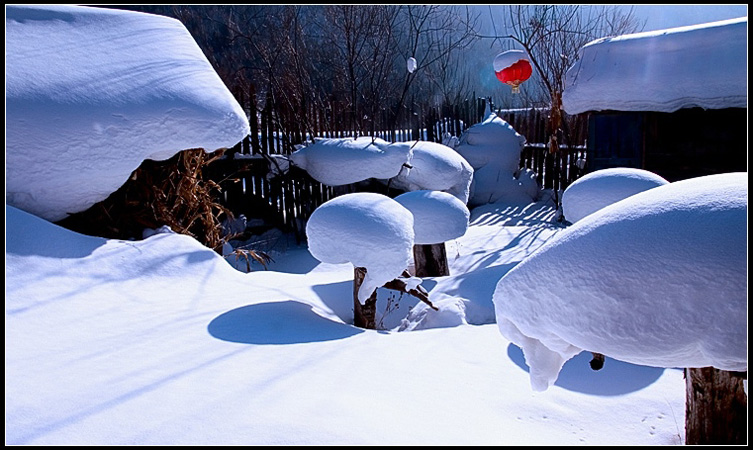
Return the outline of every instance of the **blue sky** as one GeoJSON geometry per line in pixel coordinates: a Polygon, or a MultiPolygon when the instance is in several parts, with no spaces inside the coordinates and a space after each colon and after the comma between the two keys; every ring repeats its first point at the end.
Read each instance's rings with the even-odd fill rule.
{"type": "Polygon", "coordinates": [[[644,31],[648,31],[711,22],[721,20],[747,16],[747,4],[740,5],[624,5],[627,8],[633,6],[636,17],[647,20],[644,31]]]}

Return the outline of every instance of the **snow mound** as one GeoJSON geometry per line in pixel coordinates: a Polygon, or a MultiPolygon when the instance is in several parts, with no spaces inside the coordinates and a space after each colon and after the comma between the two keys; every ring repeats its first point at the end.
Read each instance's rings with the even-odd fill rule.
{"type": "Polygon", "coordinates": [[[696,178],[667,184],[635,195],[606,207],[562,231],[500,279],[493,296],[498,326],[504,336],[522,348],[529,368],[532,388],[538,391],[545,390],[555,381],[564,362],[583,350],[595,352],[630,363],[660,367],[714,367],[725,370],[747,371],[747,173],[731,173],[696,178]]]}
{"type": "Polygon", "coordinates": [[[104,199],[119,188],[145,159],[164,160],[183,150],[201,147],[209,151],[233,146],[249,133],[249,124],[244,112],[217,74],[183,24],[175,19],[149,14],[89,7],[54,5],[13,5],[6,8],[6,202],[51,221],[61,220],[71,213],[79,212],[104,199]]]}
{"type": "Polygon", "coordinates": [[[412,249],[414,242],[414,221],[412,213],[394,200],[381,194],[369,193],[353,193],[337,197],[324,203],[313,212],[307,223],[306,231],[310,254],[319,261],[334,264],[351,263],[356,267],[365,267],[367,272],[358,293],[359,300],[364,303],[377,288],[399,276],[408,267],[413,256],[412,249]]]}
{"type": "Polygon", "coordinates": [[[479,169],[492,162],[501,169],[507,169],[511,174],[519,168],[520,154],[526,142],[526,138],[516,132],[511,125],[492,112],[488,112],[483,121],[468,128],[460,138],[460,143],[456,149],[471,165],[475,169],[479,169]]]}
{"type": "Polygon", "coordinates": [[[570,114],[603,110],[672,112],[682,108],[699,107],[710,109],[734,107],[747,108],[747,17],[724,21],[599,39],[581,48],[578,60],[567,72],[562,100],[564,109],[570,114]]]}
{"type": "Polygon", "coordinates": [[[598,170],[585,175],[575,181],[566,188],[562,196],[562,206],[565,219],[572,223],[579,221],[584,217],[604,207],[633,195],[668,183],[664,178],[652,172],[640,169],[620,167],[598,170]]]}
{"type": "Polygon", "coordinates": [[[290,159],[295,165],[305,170],[316,180],[326,185],[337,186],[359,182],[371,178],[388,179],[398,175],[403,165],[410,160],[411,151],[410,147],[402,146],[394,146],[379,138],[364,136],[355,138],[317,139],[315,143],[302,148],[291,154],[290,159]]]}
{"type": "Polygon", "coordinates": [[[438,191],[421,190],[404,193],[394,199],[411,212],[414,217],[415,244],[437,244],[463,236],[467,230],[469,225],[470,212],[464,203],[451,194],[438,191]]]}
{"type": "Polygon", "coordinates": [[[392,144],[389,147],[403,147],[412,148],[412,156],[409,163],[411,168],[404,168],[392,181],[392,186],[406,191],[427,190],[443,191],[454,195],[464,203],[468,202],[473,174],[473,168],[463,157],[451,148],[442,144],[426,141],[412,141],[392,144]]]}
{"type": "Polygon", "coordinates": [[[456,150],[472,167],[474,171],[468,204],[473,206],[497,202],[524,203],[531,203],[536,197],[529,194],[531,187],[530,183],[523,184],[513,176],[518,171],[521,152],[526,142],[525,138],[518,133],[505,121],[489,110],[483,121],[470,127],[461,137],[456,150]]]}

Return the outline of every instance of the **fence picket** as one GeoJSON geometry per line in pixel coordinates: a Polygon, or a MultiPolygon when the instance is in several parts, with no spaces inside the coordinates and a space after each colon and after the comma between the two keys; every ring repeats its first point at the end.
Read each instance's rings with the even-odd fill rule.
{"type": "MultiPolygon", "coordinates": [[[[368,134],[390,141],[424,140],[441,142],[446,133],[458,137],[470,126],[484,119],[483,114],[486,105],[491,99],[472,97],[453,105],[446,104],[422,110],[415,110],[413,101],[403,109],[404,122],[392,123],[388,109],[384,108],[365,119],[353,116],[351,107],[331,96],[323,105],[313,101],[308,101],[297,106],[276,102],[271,92],[267,92],[263,108],[259,109],[255,85],[250,85],[246,92],[239,91],[237,95],[242,106],[249,112],[250,134],[234,150],[245,154],[288,155],[294,151],[296,145],[314,138],[332,138],[368,134]]],[[[228,168],[215,172],[214,179],[221,182],[223,196],[221,200],[231,211],[236,208],[248,211],[245,205],[256,204],[254,198],[269,204],[276,217],[261,217],[286,230],[295,232],[300,240],[305,232],[301,228],[311,213],[320,205],[338,195],[353,191],[353,187],[338,187],[326,186],[314,180],[304,171],[293,167],[284,175],[268,179],[269,168],[261,164],[247,164],[243,169],[248,173],[225,180],[231,172],[228,168]],[[232,178],[244,180],[233,184],[232,178]]],[[[576,147],[563,147],[555,154],[549,153],[547,132],[548,110],[530,108],[522,110],[503,110],[496,113],[528,140],[521,153],[519,168],[536,171],[536,180],[546,189],[563,189],[580,176],[582,171],[578,167],[578,158],[585,155],[585,142],[587,122],[585,117],[572,117],[568,123],[576,147]]],[[[241,165],[242,160],[227,160],[225,163],[241,165]]]]}

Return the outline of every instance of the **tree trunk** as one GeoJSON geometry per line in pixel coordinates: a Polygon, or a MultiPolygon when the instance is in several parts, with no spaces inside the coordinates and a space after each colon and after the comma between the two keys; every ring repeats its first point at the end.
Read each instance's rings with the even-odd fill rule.
{"type": "Polygon", "coordinates": [[[746,373],[724,371],[710,367],[685,369],[686,387],[686,445],[747,445],[747,396],[744,391],[743,381],[746,377],[746,373]]]}
{"type": "Polygon", "coordinates": [[[449,276],[449,271],[446,253],[445,243],[438,244],[432,244],[424,245],[420,244],[414,245],[413,250],[415,266],[415,277],[449,276]]]}
{"type": "Polygon", "coordinates": [[[354,267],[354,288],[353,292],[354,304],[354,325],[358,327],[369,329],[376,329],[375,319],[377,296],[376,289],[367,300],[363,306],[358,299],[358,292],[366,274],[366,269],[362,267],[354,267]]]}

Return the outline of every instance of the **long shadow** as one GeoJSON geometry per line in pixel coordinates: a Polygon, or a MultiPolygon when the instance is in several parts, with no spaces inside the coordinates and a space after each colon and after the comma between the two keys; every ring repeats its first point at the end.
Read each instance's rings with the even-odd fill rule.
{"type": "MultiPolygon", "coordinates": [[[[603,368],[598,371],[591,370],[589,363],[592,357],[591,353],[584,351],[567,361],[560,372],[557,380],[554,385],[571,391],[600,396],[613,396],[622,395],[642,389],[654,383],[663,373],[665,369],[631,364],[606,357],[603,368]]],[[[517,346],[511,343],[508,347],[508,356],[514,363],[527,372],[529,371],[522,350],[517,346]]]]}
{"type": "Polygon", "coordinates": [[[6,254],[13,254],[23,256],[37,255],[46,257],[63,258],[82,258],[90,255],[98,248],[104,245],[107,240],[103,238],[88,236],[71,231],[19,209],[6,205],[6,254]]]}
{"type": "Polygon", "coordinates": [[[361,329],[345,324],[334,322],[315,313],[310,306],[294,301],[288,301],[264,303],[245,306],[228,311],[218,316],[209,323],[207,330],[215,338],[231,342],[262,345],[278,345],[317,342],[344,339],[363,332],[361,329]]]}

